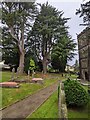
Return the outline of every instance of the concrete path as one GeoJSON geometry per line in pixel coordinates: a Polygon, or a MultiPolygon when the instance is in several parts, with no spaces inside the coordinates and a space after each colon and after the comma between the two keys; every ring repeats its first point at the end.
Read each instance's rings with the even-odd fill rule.
{"type": "Polygon", "coordinates": [[[33,113],[33,111],[34,111],[49,97],[55,90],[56,92],[57,87],[57,83],[54,84],[48,87],[41,90],[34,94],[29,96],[29,97],[22,100],[21,101],[14,104],[6,108],[1,111],[2,113],[2,118],[14,118],[12,119],[17,118],[26,118],[28,115],[33,113]]]}

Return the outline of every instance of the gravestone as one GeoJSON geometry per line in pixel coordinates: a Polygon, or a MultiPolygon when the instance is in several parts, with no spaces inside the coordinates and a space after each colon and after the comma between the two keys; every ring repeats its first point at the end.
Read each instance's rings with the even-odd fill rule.
{"type": "Polygon", "coordinates": [[[17,73],[16,74],[18,78],[19,76],[19,66],[17,69],[17,73]]]}
{"type": "Polygon", "coordinates": [[[35,73],[33,69],[32,74],[32,78],[34,78],[35,73]]]}
{"type": "Polygon", "coordinates": [[[12,69],[11,81],[13,81],[15,77],[15,68],[12,69]]]}
{"type": "Polygon", "coordinates": [[[30,70],[28,70],[28,81],[30,78],[30,70]]]}

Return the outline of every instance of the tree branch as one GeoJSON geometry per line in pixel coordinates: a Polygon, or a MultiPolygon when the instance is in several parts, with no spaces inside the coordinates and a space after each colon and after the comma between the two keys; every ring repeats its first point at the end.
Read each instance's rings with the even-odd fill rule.
{"type": "Polygon", "coordinates": [[[9,32],[11,36],[15,39],[16,42],[20,42],[19,41],[15,35],[14,36],[14,32],[13,27],[8,28],[10,29],[10,32],[9,32]]]}
{"type": "Polygon", "coordinates": [[[17,43],[18,45],[19,51],[22,55],[22,50],[21,45],[19,39],[17,39],[17,38],[14,34],[14,32],[13,27],[8,28],[10,29],[10,34],[14,39],[17,43]]]}
{"type": "Polygon", "coordinates": [[[20,44],[18,43],[19,52],[22,54],[22,48],[20,44]]]}

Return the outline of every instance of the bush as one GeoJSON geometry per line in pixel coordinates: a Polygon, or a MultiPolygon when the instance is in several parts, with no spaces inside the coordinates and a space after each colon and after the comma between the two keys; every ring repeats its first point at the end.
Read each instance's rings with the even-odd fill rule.
{"type": "Polygon", "coordinates": [[[88,94],[85,90],[80,84],[81,83],[76,82],[78,81],[73,80],[69,80],[71,79],[64,81],[64,85],[66,100],[67,106],[85,106],[87,104],[88,100],[88,94]]]}
{"type": "Polygon", "coordinates": [[[88,89],[88,92],[90,96],[90,89],[88,89]]]}

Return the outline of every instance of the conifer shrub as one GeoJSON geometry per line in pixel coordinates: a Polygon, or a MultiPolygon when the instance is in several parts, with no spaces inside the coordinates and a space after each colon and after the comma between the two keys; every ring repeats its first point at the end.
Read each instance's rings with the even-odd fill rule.
{"type": "Polygon", "coordinates": [[[68,79],[69,80],[64,81],[64,87],[66,100],[67,106],[77,106],[77,107],[81,106],[85,106],[88,102],[88,94],[85,90],[80,84],[80,82],[79,84],[76,80],[72,80],[68,79]]]}

